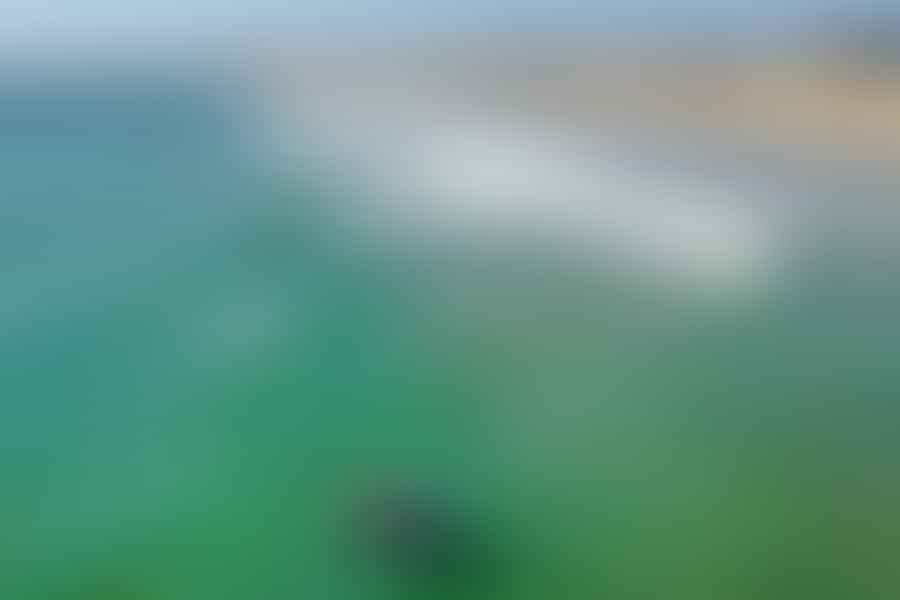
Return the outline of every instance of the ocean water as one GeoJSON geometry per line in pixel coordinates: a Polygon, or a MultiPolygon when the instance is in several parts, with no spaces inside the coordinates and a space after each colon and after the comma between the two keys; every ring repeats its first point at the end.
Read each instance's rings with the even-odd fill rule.
{"type": "Polygon", "coordinates": [[[533,247],[493,244],[433,248],[364,235],[338,217],[365,207],[334,174],[301,164],[290,178],[251,159],[241,132],[214,91],[190,81],[19,83],[0,88],[0,564],[0,597],[21,600],[141,600],[489,598],[881,599],[900,592],[900,479],[898,475],[900,282],[892,253],[866,252],[834,231],[808,243],[765,292],[743,301],[710,301],[681,295],[602,263],[587,265],[533,247]],[[362,498],[399,488],[427,489],[465,523],[470,568],[442,576],[386,568],[363,548],[353,511],[362,498]]]}

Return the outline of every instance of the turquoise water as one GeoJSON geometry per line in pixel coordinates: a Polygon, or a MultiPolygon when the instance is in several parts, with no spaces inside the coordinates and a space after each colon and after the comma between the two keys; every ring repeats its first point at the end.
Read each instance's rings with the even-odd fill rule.
{"type": "Polygon", "coordinates": [[[248,160],[223,108],[207,91],[188,84],[108,83],[100,85],[21,86],[0,90],[0,407],[0,597],[27,600],[123,600],[453,598],[692,598],[888,598],[900,591],[897,445],[900,329],[897,265],[822,242],[754,303],[712,304],[676,296],[612,270],[579,267],[538,252],[495,248],[432,253],[365,243],[328,217],[343,199],[337,183],[308,172],[285,182],[248,160]],[[463,516],[477,541],[478,572],[447,581],[386,572],[359,551],[349,515],[358,497],[395,481],[433,488],[463,516]]]}

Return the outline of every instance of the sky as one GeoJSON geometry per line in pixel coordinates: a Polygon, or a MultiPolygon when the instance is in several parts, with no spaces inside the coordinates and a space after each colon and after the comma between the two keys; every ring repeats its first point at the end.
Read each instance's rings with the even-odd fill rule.
{"type": "Polygon", "coordinates": [[[500,31],[545,31],[618,32],[719,27],[765,31],[791,27],[831,14],[842,14],[867,5],[888,7],[898,3],[894,0],[633,0],[623,1],[585,0],[365,0],[347,1],[329,0],[0,0],[0,53],[46,51],[78,45],[106,49],[144,44],[189,43],[236,35],[278,35],[312,39],[339,34],[349,36],[362,34],[394,36],[410,33],[500,31]]]}

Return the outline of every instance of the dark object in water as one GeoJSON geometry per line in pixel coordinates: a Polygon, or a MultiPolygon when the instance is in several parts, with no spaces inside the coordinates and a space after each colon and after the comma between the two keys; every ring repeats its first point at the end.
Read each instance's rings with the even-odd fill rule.
{"type": "Polygon", "coordinates": [[[474,540],[462,518],[437,498],[426,493],[404,490],[394,490],[373,495],[365,499],[361,510],[360,525],[368,552],[378,562],[388,567],[395,568],[415,577],[465,579],[471,578],[478,562],[474,540]]]}

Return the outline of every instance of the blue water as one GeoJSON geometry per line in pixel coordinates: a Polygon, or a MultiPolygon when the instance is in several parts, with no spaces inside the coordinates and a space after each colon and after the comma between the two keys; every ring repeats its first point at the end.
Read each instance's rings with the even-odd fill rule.
{"type": "Polygon", "coordinates": [[[0,562],[0,597],[27,600],[374,598],[692,598],[888,598],[900,590],[896,567],[900,538],[897,455],[900,320],[897,265],[828,246],[816,250],[753,306],[701,306],[610,272],[585,271],[542,255],[467,250],[450,256],[366,246],[325,217],[341,186],[308,174],[282,180],[251,160],[220,96],[192,81],[11,84],[0,89],[0,562]],[[451,583],[385,572],[357,551],[348,512],[360,493],[396,481],[432,487],[467,517],[488,557],[478,576],[451,583]]]}

